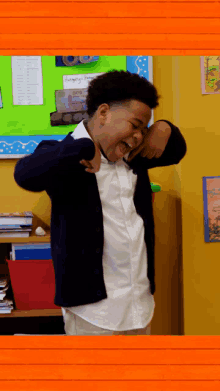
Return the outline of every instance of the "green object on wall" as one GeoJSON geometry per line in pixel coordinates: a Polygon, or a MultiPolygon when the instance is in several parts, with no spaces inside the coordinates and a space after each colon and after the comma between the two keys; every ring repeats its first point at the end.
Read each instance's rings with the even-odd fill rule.
{"type": "Polygon", "coordinates": [[[43,105],[29,106],[20,105],[16,106],[13,105],[12,86],[11,56],[0,56],[0,81],[1,89],[4,93],[4,110],[0,110],[0,136],[27,136],[42,135],[46,136],[59,135],[65,135],[74,130],[77,125],[61,126],[54,127],[50,125],[50,113],[56,111],[55,96],[55,90],[59,90],[63,89],[63,75],[94,73],[100,73],[109,71],[114,69],[119,70],[126,70],[126,56],[100,56],[99,61],[97,62],[71,67],[56,67],[55,62],[55,56],[42,56],[43,92],[43,105]]]}
{"type": "Polygon", "coordinates": [[[156,193],[154,192],[160,192],[161,190],[161,186],[158,184],[151,183],[151,186],[152,192],[156,193]]]}

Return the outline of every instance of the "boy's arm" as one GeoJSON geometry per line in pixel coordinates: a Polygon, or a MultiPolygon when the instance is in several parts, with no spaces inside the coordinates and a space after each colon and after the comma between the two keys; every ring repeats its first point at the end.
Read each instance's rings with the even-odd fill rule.
{"type": "MultiPolygon", "coordinates": [[[[140,164],[144,164],[146,167],[148,169],[156,167],[173,165],[174,164],[178,164],[186,154],[187,149],[185,140],[181,133],[179,129],[170,122],[166,120],[160,120],[155,123],[159,122],[167,124],[167,130],[165,125],[164,135],[161,131],[161,139],[158,139],[158,143],[162,144],[163,152],[159,153],[160,157],[155,157],[149,158],[151,152],[148,146],[147,149],[148,156],[142,157],[141,152],[136,156],[132,159],[140,164]],[[163,137],[165,143],[163,147],[163,137]]],[[[153,146],[157,148],[157,145],[153,146]]],[[[154,147],[152,151],[153,152],[154,147]]]]}
{"type": "Polygon", "coordinates": [[[95,147],[93,142],[87,138],[83,138],[76,140],[74,140],[70,133],[60,142],[55,140],[48,140],[40,142],[39,144],[33,153],[19,160],[15,166],[14,175],[14,179],[18,185],[26,190],[37,192],[43,191],[49,188],[52,178],[54,179],[59,172],[66,171],[77,165],[82,168],[79,161],[83,159],[91,160],[94,156],[95,152],[95,147]]]}
{"type": "Polygon", "coordinates": [[[149,159],[148,158],[144,158],[145,162],[146,160],[146,165],[148,169],[151,168],[163,166],[168,166],[172,165],[177,164],[182,160],[186,153],[187,149],[186,143],[184,138],[179,129],[171,123],[170,122],[165,120],[160,120],[164,122],[165,122],[169,125],[171,129],[171,133],[165,148],[161,156],[162,157],[149,159]]]}

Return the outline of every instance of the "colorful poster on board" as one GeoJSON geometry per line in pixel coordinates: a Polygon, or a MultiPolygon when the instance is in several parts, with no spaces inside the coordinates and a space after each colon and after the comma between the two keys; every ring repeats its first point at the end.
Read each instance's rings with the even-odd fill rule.
{"type": "Polygon", "coordinates": [[[219,94],[220,92],[220,56],[202,56],[201,59],[201,82],[202,94],[219,94]]]}
{"type": "Polygon", "coordinates": [[[61,113],[70,112],[85,111],[87,110],[86,101],[87,94],[87,90],[88,89],[85,88],[81,89],[66,89],[55,91],[57,112],[61,113]]]}
{"type": "Polygon", "coordinates": [[[220,242],[220,176],[214,177],[203,177],[203,190],[204,210],[204,214],[205,236],[205,242],[220,242]]]}

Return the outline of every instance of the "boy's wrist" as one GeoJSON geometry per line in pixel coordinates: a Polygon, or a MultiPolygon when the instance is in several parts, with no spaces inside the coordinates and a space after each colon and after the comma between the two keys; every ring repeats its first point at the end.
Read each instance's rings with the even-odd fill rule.
{"type": "Polygon", "coordinates": [[[170,125],[166,122],[162,120],[160,120],[154,123],[158,126],[156,127],[167,136],[169,137],[170,136],[172,131],[170,125]]]}

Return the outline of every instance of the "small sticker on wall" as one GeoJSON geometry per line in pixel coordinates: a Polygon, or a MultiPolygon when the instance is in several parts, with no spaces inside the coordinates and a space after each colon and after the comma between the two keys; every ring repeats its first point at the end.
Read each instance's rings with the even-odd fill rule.
{"type": "Polygon", "coordinates": [[[220,94],[220,56],[203,56],[200,58],[201,62],[201,82],[202,94],[220,94]]]}

